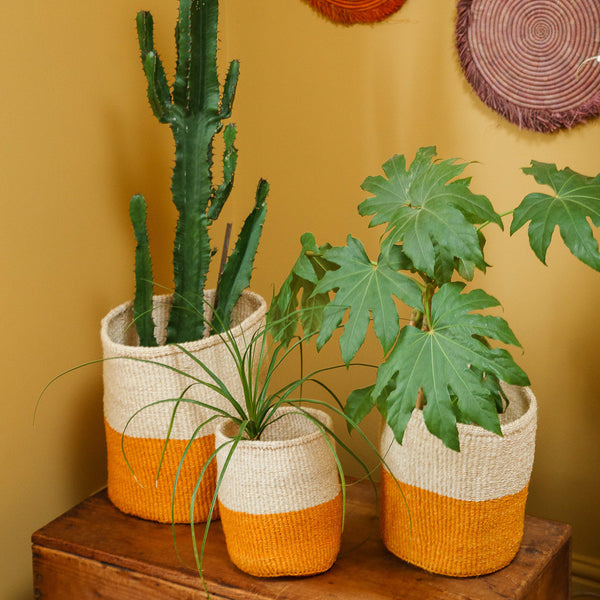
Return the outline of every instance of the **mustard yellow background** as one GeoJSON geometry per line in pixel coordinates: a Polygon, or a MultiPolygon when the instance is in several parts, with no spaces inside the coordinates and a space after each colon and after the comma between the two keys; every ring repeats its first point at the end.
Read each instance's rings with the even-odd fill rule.
{"type": "MultiPolygon", "coordinates": [[[[0,420],[0,597],[15,600],[32,597],[29,536],[35,529],[104,485],[106,476],[102,420],[100,366],[90,366],[57,382],[44,397],[33,425],[34,404],[43,386],[58,372],[100,356],[99,321],[110,308],[132,296],[133,239],[128,220],[128,199],[134,192],[147,194],[156,281],[171,284],[170,257],[175,215],[170,205],[169,180],[173,162],[170,132],[154,120],[145,98],[145,83],[139,62],[134,20],[137,9],[152,9],[157,26],[156,42],[170,72],[174,60],[173,35],[177,0],[107,0],[92,2],[30,0],[26,3],[4,2],[0,12],[0,185],[1,211],[2,416],[0,420]]],[[[463,78],[453,46],[455,3],[447,0],[410,0],[394,17],[379,25],[346,28],[329,23],[300,0],[222,0],[220,57],[241,59],[241,77],[234,115],[239,127],[240,157],[236,188],[229,213],[239,227],[260,175],[270,180],[269,214],[252,286],[269,298],[273,285],[281,281],[299,251],[298,238],[307,229],[321,242],[340,244],[352,232],[374,249],[377,235],[357,213],[356,206],[366,195],[359,188],[365,176],[380,173],[380,165],[395,152],[412,156],[419,146],[436,144],[441,156],[480,161],[469,168],[474,190],[488,195],[499,212],[512,208],[537,185],[519,170],[533,159],[567,165],[591,176],[599,171],[600,120],[549,136],[519,130],[482,105],[463,78]]],[[[489,227],[488,260],[492,265],[484,287],[504,303],[504,313],[526,350],[516,357],[529,374],[540,405],[538,446],[529,505],[530,513],[574,524],[575,573],[592,578],[600,573],[599,395],[600,275],[579,264],[559,243],[548,253],[548,269],[539,263],[528,247],[525,231],[513,237],[489,227]]],[[[337,376],[339,394],[367,383],[368,373],[355,371],[337,376]]],[[[374,360],[380,355],[374,342],[365,353],[374,360]]],[[[323,360],[339,360],[332,346],[323,360]]],[[[366,427],[376,433],[375,418],[366,427]]]]}

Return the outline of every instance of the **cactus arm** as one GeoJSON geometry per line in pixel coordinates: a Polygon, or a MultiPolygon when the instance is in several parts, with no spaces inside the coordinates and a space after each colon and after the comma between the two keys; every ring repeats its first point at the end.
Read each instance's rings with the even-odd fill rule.
{"type": "Polygon", "coordinates": [[[230,64],[226,77],[221,100],[220,115],[220,119],[227,119],[231,117],[233,104],[239,76],[239,60],[233,60],[230,64]]]}
{"type": "Polygon", "coordinates": [[[147,94],[149,102],[154,114],[160,122],[166,123],[170,120],[171,104],[171,94],[162,63],[154,48],[153,33],[153,19],[151,13],[147,11],[140,11],[136,19],[139,43],[143,68],[145,73],[148,85],[147,94]]]}
{"type": "Polygon", "coordinates": [[[134,195],[130,202],[130,216],[137,244],[135,256],[135,278],[136,284],[135,297],[133,309],[136,326],[141,346],[157,346],[154,336],[154,322],[152,317],[153,299],[153,286],[152,267],[146,223],[147,213],[145,198],[141,195],[134,195]]]}
{"type": "Polygon", "coordinates": [[[213,330],[217,332],[223,331],[230,327],[231,317],[231,312],[238,300],[242,292],[249,284],[254,261],[267,211],[266,200],[269,189],[269,185],[267,181],[261,179],[257,188],[255,206],[245,221],[233,251],[226,264],[219,285],[218,292],[219,304],[215,307],[212,325],[213,330]]]}
{"type": "Polygon", "coordinates": [[[215,191],[211,203],[208,213],[208,217],[212,221],[217,219],[223,207],[231,192],[233,186],[235,171],[237,164],[238,152],[234,144],[237,132],[234,124],[229,124],[225,127],[223,135],[225,143],[225,147],[223,155],[223,181],[215,191]]]}
{"type": "Polygon", "coordinates": [[[174,275],[175,281],[174,304],[171,312],[167,329],[167,343],[181,343],[201,339],[204,335],[205,323],[203,314],[204,308],[203,293],[211,255],[209,235],[199,233],[207,230],[207,215],[194,212],[191,216],[182,214],[178,222],[176,230],[176,241],[174,249],[174,275]],[[191,235],[182,235],[184,230],[191,231],[191,235]],[[178,240],[183,240],[188,243],[180,244],[178,240]]]}
{"type": "Polygon", "coordinates": [[[203,303],[203,293],[210,262],[210,240],[208,232],[209,221],[206,212],[212,188],[210,167],[208,159],[212,138],[218,126],[217,122],[212,123],[188,117],[181,122],[176,119],[172,127],[176,143],[176,160],[171,188],[173,199],[179,213],[176,231],[173,256],[175,295],[174,307],[171,312],[167,332],[167,342],[171,343],[202,339],[204,332],[203,303]],[[205,155],[198,154],[198,148],[204,148],[205,155]]]}
{"type": "Polygon", "coordinates": [[[218,0],[180,0],[177,39],[178,56],[174,88],[174,102],[184,108],[187,114],[195,114],[202,112],[208,115],[218,116],[219,94],[219,84],[217,72],[217,40],[218,0]]]}
{"type": "Polygon", "coordinates": [[[175,77],[173,87],[173,100],[174,104],[183,109],[187,108],[188,82],[187,76],[190,68],[191,45],[190,32],[190,22],[191,0],[181,0],[179,6],[179,14],[175,32],[177,53],[177,61],[175,77]]]}
{"type": "Polygon", "coordinates": [[[172,123],[173,134],[176,142],[176,159],[171,187],[173,199],[179,214],[176,230],[173,255],[174,275],[174,305],[170,315],[167,331],[167,343],[179,343],[200,339],[204,334],[203,297],[205,284],[210,262],[210,240],[208,232],[209,221],[206,212],[212,188],[209,158],[212,139],[218,126],[218,122],[205,120],[198,117],[176,117],[172,123]],[[200,152],[204,147],[204,154],[200,152]]]}
{"type": "Polygon", "coordinates": [[[219,0],[192,0],[191,7],[191,34],[192,38],[188,96],[188,105],[192,113],[203,112],[209,117],[218,116],[220,88],[217,70],[218,8],[219,0]]]}
{"type": "Polygon", "coordinates": [[[174,202],[179,212],[173,256],[175,292],[175,301],[167,329],[167,342],[182,342],[202,338],[204,333],[203,302],[204,287],[210,260],[210,248],[208,206],[213,194],[211,167],[213,138],[221,126],[219,111],[219,84],[216,59],[217,51],[218,0],[180,0],[177,39],[178,56],[173,94],[173,116],[171,123],[176,149],[176,160],[171,188],[174,202]]]}

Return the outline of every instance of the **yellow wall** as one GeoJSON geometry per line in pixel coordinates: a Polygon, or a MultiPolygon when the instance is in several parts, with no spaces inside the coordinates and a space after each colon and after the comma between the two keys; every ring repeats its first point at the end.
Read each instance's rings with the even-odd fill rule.
{"type": "MultiPolygon", "coordinates": [[[[41,404],[35,426],[31,425],[35,400],[43,385],[60,370],[99,356],[98,323],[105,312],[132,294],[133,243],[126,212],[130,194],[144,191],[150,204],[151,232],[158,281],[170,284],[169,256],[174,220],[168,189],[172,160],[169,131],[157,124],[146,105],[144,81],[138,61],[134,17],[138,8],[152,9],[157,25],[157,42],[168,66],[173,62],[172,35],[176,11],[176,0],[106,0],[100,3],[36,0],[4,6],[0,29],[2,92],[0,96],[0,147],[2,215],[2,379],[5,388],[0,429],[1,485],[0,597],[19,600],[31,597],[29,536],[31,532],[105,483],[100,369],[92,366],[56,384],[41,404]]],[[[245,212],[259,175],[271,181],[270,210],[252,287],[269,297],[272,285],[281,280],[297,253],[300,233],[313,230],[320,242],[342,243],[349,231],[374,245],[376,235],[356,213],[363,177],[379,173],[381,163],[394,153],[412,155],[419,146],[437,144],[440,155],[480,161],[469,169],[475,190],[489,195],[499,212],[511,208],[535,186],[519,170],[533,158],[593,174],[600,171],[597,155],[600,121],[550,136],[519,131],[480,103],[463,79],[453,49],[454,1],[409,0],[403,9],[382,25],[344,28],[326,21],[299,0],[222,0],[223,57],[241,59],[242,72],[235,113],[239,129],[240,160],[233,214],[245,212]]],[[[529,374],[540,403],[538,446],[529,507],[532,513],[574,524],[575,553],[586,558],[593,573],[600,559],[600,523],[597,517],[600,407],[597,385],[600,275],[589,271],[558,246],[549,252],[549,268],[542,267],[528,249],[524,232],[513,238],[490,229],[487,260],[494,265],[485,281],[486,290],[503,300],[506,316],[526,349],[518,358],[529,374]]],[[[362,383],[364,372],[337,377],[341,395],[362,383]]],[[[331,347],[325,358],[336,361],[336,351],[331,347]]],[[[375,343],[366,354],[378,356],[375,343]]]]}

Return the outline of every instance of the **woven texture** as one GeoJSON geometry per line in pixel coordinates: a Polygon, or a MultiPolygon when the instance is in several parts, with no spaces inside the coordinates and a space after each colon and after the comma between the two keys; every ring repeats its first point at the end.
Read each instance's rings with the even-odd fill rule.
{"type": "Polygon", "coordinates": [[[440,440],[429,433],[424,423],[421,411],[414,411],[406,430],[402,446],[396,443],[388,426],[383,431],[380,450],[390,471],[384,469],[382,492],[382,538],[387,548],[402,559],[433,572],[453,576],[472,576],[493,572],[507,565],[516,556],[522,536],[528,484],[533,464],[537,418],[536,399],[528,388],[503,386],[510,400],[509,408],[501,420],[503,436],[498,436],[475,426],[458,424],[461,453],[446,448],[440,440]]]}
{"type": "MultiPolygon", "coordinates": [[[[260,441],[243,441],[239,443],[224,474],[219,492],[220,512],[228,550],[232,562],[242,570],[253,575],[265,577],[310,575],[325,571],[333,565],[340,548],[342,511],[341,488],[337,467],[330,447],[318,428],[294,408],[280,409],[285,415],[268,427],[260,441]]],[[[226,422],[217,428],[215,443],[218,448],[235,434],[235,424],[226,422]]],[[[330,417],[319,410],[306,409],[328,427],[332,427],[330,417]]],[[[226,459],[229,446],[225,446],[217,455],[219,473],[226,459]]]]}
{"type": "Polygon", "coordinates": [[[461,65],[470,84],[484,103],[519,127],[542,132],[550,132],[560,128],[569,128],[600,113],[600,64],[588,61],[578,73],[578,68],[585,59],[600,54],[600,7],[597,0],[459,0],[456,33],[456,42],[461,65]]]}
{"type": "MultiPolygon", "coordinates": [[[[163,459],[160,476],[157,481],[157,468],[164,444],[164,439],[150,439],[126,436],[122,443],[122,435],[114,430],[105,422],[108,475],[108,491],[111,501],[123,512],[149,520],[165,523],[190,523],[190,502],[198,476],[202,469],[206,460],[214,450],[214,435],[207,435],[194,440],[187,454],[178,479],[177,492],[173,501],[173,487],[180,461],[189,440],[170,440],[163,459]],[[136,476],[134,480],[123,456],[123,448],[136,476]]],[[[216,477],[216,465],[213,460],[205,474],[194,504],[194,522],[206,521],[214,492],[216,477]]],[[[218,512],[212,516],[218,518],[218,512]]]]}
{"type": "Polygon", "coordinates": [[[349,24],[379,22],[387,18],[399,10],[405,2],[405,0],[307,0],[311,5],[325,16],[331,20],[338,23],[349,24]]]}
{"type": "MultiPolygon", "coordinates": [[[[118,508],[130,514],[163,522],[171,522],[171,494],[178,463],[185,447],[197,428],[214,413],[208,409],[184,403],[178,406],[171,433],[169,445],[157,485],[156,474],[175,403],[166,402],[143,410],[125,427],[135,412],[154,402],[178,398],[192,381],[186,377],[166,368],[132,359],[154,361],[166,364],[207,381],[206,376],[199,365],[174,346],[140,347],[132,320],[132,303],[126,303],[114,309],[102,320],[101,335],[104,357],[112,359],[104,362],[104,410],[107,432],[107,448],[109,460],[109,496],[118,508]],[[128,460],[134,465],[135,479],[128,468],[122,453],[121,438],[125,431],[123,445],[128,460]]],[[[178,480],[176,501],[176,522],[189,521],[189,507],[193,488],[205,462],[214,448],[214,421],[200,430],[185,460],[186,467],[182,471],[178,480]]],[[[240,398],[242,394],[236,369],[226,348],[218,336],[213,336],[181,345],[206,363],[240,398]]],[[[264,322],[266,304],[261,296],[245,291],[234,311],[232,333],[241,346],[264,322]]],[[[210,501],[214,493],[216,469],[212,468],[203,479],[196,503],[195,521],[206,521],[210,501]]],[[[158,338],[164,339],[172,297],[156,295],[154,314],[158,338]]],[[[198,400],[210,405],[225,407],[227,402],[204,386],[196,385],[185,392],[185,398],[198,400]]],[[[207,301],[213,297],[209,291],[207,301]]]]}

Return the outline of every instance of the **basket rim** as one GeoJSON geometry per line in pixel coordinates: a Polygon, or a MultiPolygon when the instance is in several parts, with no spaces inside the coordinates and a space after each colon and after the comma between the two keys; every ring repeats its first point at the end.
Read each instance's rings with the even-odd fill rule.
{"type": "MultiPolygon", "coordinates": [[[[182,351],[173,344],[167,344],[160,346],[144,346],[123,344],[115,341],[109,336],[109,325],[116,319],[131,309],[133,305],[133,300],[129,300],[112,309],[101,321],[101,339],[105,354],[125,356],[148,359],[154,359],[179,353],[182,351]]],[[[252,313],[228,331],[237,338],[261,321],[267,312],[267,305],[265,299],[258,294],[249,290],[244,290],[240,299],[244,298],[253,304],[252,313]]],[[[191,352],[196,352],[214,347],[225,343],[220,335],[213,335],[206,338],[181,343],[178,345],[191,352]]],[[[153,295],[153,307],[160,301],[172,301],[173,294],[153,295]]],[[[214,294],[214,289],[204,291],[207,296],[214,294]]]]}
{"type": "MultiPolygon", "coordinates": [[[[501,426],[503,437],[497,434],[484,429],[481,425],[458,423],[456,425],[459,433],[459,437],[468,436],[472,438],[480,437],[481,438],[492,437],[501,439],[506,436],[522,430],[533,420],[537,418],[537,401],[535,396],[529,386],[514,386],[502,383],[503,387],[508,387],[514,389],[520,390],[529,403],[528,407],[522,415],[516,419],[506,424],[501,426]]],[[[422,410],[414,410],[411,419],[415,418],[425,427],[423,414],[422,410]]]]}
{"type": "MultiPolygon", "coordinates": [[[[235,451],[241,450],[251,452],[268,450],[267,451],[294,447],[308,444],[324,435],[318,428],[314,431],[294,438],[283,440],[240,440],[235,451]]],[[[333,419],[329,414],[319,409],[313,408],[303,407],[303,411],[310,413],[329,429],[333,429],[333,419]]],[[[215,433],[216,438],[215,442],[217,447],[221,445],[218,439],[227,440],[233,439],[225,433],[224,429],[233,422],[231,419],[224,419],[216,428],[215,433]]],[[[282,412],[303,415],[303,412],[292,406],[278,408],[276,414],[282,412]]]]}

